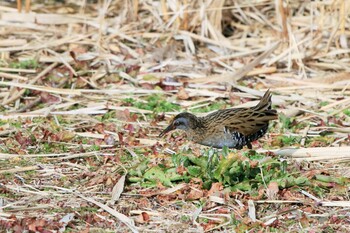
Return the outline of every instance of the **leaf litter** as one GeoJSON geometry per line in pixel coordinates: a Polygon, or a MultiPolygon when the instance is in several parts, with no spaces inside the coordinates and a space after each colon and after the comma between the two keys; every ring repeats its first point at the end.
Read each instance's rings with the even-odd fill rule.
{"type": "Polygon", "coordinates": [[[18,13],[13,3],[5,2],[0,6],[0,52],[2,58],[0,62],[0,229],[21,232],[27,230],[34,232],[116,232],[142,232],[159,231],[166,232],[253,231],[280,231],[291,232],[296,229],[311,232],[346,232],[349,227],[349,162],[350,154],[349,121],[349,26],[348,15],[350,4],[345,0],[332,3],[295,1],[291,2],[204,1],[202,5],[198,2],[178,1],[106,1],[102,3],[66,4],[32,3],[30,14],[18,13]],[[280,119],[272,123],[268,134],[253,145],[254,151],[216,150],[195,145],[178,132],[163,139],[157,137],[171,117],[182,111],[189,111],[200,115],[223,108],[252,106],[268,87],[273,91],[273,104],[280,114],[280,119]]]}

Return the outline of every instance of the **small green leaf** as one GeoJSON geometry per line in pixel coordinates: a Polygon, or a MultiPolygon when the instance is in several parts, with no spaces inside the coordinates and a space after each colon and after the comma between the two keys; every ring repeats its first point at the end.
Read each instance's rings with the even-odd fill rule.
{"type": "Polygon", "coordinates": [[[348,182],[349,182],[347,178],[343,177],[334,177],[323,175],[315,175],[315,179],[319,181],[326,182],[331,183],[329,182],[336,183],[342,185],[343,185],[348,182]]]}
{"type": "Polygon", "coordinates": [[[172,186],[172,184],[169,178],[167,177],[166,176],[163,170],[158,166],[155,166],[149,169],[149,170],[145,172],[144,177],[146,179],[153,182],[160,181],[163,185],[168,186],[172,186]]]}
{"type": "Polygon", "coordinates": [[[144,172],[145,172],[146,169],[148,169],[148,161],[149,163],[148,159],[147,159],[143,161],[134,168],[129,170],[128,174],[131,176],[137,176],[142,177],[144,172]]]}
{"type": "MultiPolygon", "coordinates": [[[[222,182],[222,174],[226,173],[224,172],[229,172],[229,169],[231,169],[231,165],[235,162],[236,158],[232,158],[232,157],[230,158],[222,158],[222,159],[217,166],[217,167],[214,171],[214,175],[212,176],[220,182],[222,182]]],[[[235,171],[236,170],[239,169],[239,166],[233,166],[235,171]]]]}
{"type": "Polygon", "coordinates": [[[239,183],[235,185],[230,189],[233,191],[239,191],[237,190],[244,191],[251,191],[252,188],[250,184],[249,180],[245,180],[245,181],[239,183]]]}
{"type": "Polygon", "coordinates": [[[188,154],[188,159],[194,164],[200,167],[201,167],[202,170],[206,170],[208,163],[208,157],[203,156],[201,157],[195,157],[195,156],[190,154],[189,156],[188,154]]]}
{"type": "Polygon", "coordinates": [[[196,177],[198,177],[201,173],[201,168],[198,166],[188,166],[187,168],[189,175],[196,177]]]}
{"type": "Polygon", "coordinates": [[[296,185],[300,186],[309,185],[311,184],[308,178],[307,177],[299,176],[301,177],[297,177],[295,180],[296,185]]]}
{"type": "Polygon", "coordinates": [[[142,180],[142,178],[134,176],[128,176],[128,181],[132,183],[135,183],[143,181],[142,180]]]}
{"type": "Polygon", "coordinates": [[[179,174],[178,174],[175,167],[167,169],[165,171],[165,176],[171,181],[178,181],[183,180],[187,177],[179,174]]]}

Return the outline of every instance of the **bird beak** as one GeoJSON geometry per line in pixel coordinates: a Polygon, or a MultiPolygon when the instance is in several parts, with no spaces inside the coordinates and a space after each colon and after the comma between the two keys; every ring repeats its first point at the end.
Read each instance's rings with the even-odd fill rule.
{"type": "Polygon", "coordinates": [[[168,127],[159,134],[159,137],[162,137],[167,133],[175,129],[175,126],[172,124],[171,123],[168,127]]]}

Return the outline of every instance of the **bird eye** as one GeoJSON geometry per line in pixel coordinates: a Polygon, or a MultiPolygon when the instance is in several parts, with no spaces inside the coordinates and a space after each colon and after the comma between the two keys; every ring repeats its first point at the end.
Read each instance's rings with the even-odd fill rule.
{"type": "Polygon", "coordinates": [[[180,122],[179,121],[175,121],[174,124],[175,126],[179,126],[180,124],[180,122]]]}

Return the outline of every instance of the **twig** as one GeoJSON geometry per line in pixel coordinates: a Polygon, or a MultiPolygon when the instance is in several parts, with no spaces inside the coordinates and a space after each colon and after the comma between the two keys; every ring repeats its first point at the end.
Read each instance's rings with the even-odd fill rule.
{"type": "MultiPolygon", "coordinates": [[[[29,83],[29,84],[33,84],[39,80],[39,79],[43,77],[48,73],[55,67],[57,66],[57,63],[53,63],[37,75],[35,78],[30,80],[29,83]]],[[[6,100],[4,99],[2,104],[5,105],[9,104],[15,101],[23,95],[25,91],[25,89],[23,89],[19,91],[11,96],[12,97],[6,100]]]]}

